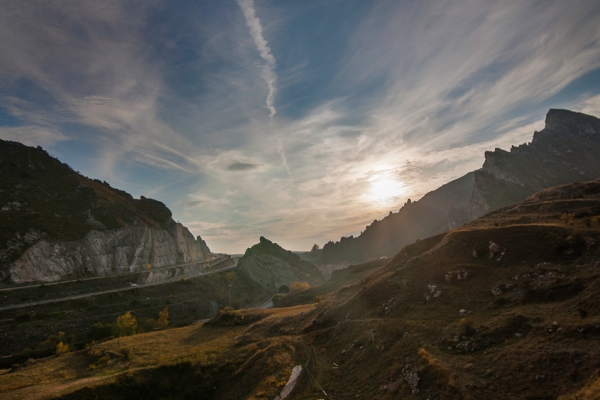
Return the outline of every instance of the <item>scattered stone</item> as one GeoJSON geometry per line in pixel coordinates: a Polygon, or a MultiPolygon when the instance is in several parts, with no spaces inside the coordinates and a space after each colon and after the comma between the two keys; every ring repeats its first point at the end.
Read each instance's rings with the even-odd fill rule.
{"type": "Polygon", "coordinates": [[[445,276],[445,280],[446,282],[450,282],[455,279],[460,280],[467,279],[469,275],[469,271],[463,268],[459,268],[459,269],[453,271],[449,271],[445,276]]]}
{"type": "Polygon", "coordinates": [[[376,332],[372,329],[371,329],[368,334],[369,336],[369,341],[374,342],[375,342],[375,340],[376,332]]]}
{"type": "Polygon", "coordinates": [[[405,364],[402,368],[402,374],[405,380],[408,384],[413,394],[418,393],[418,385],[420,378],[419,378],[415,367],[411,364],[405,364]]]}
{"type": "Polygon", "coordinates": [[[491,291],[494,296],[497,296],[502,294],[502,290],[498,287],[500,286],[495,286],[491,291]]]}
{"type": "Polygon", "coordinates": [[[497,243],[491,242],[490,241],[489,250],[490,252],[489,259],[491,259],[500,251],[500,247],[497,243]]]}

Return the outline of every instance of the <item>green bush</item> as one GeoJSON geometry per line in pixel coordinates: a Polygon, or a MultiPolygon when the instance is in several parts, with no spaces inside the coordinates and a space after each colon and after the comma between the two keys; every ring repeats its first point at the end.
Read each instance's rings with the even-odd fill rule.
{"type": "Polygon", "coordinates": [[[257,321],[265,317],[265,315],[261,313],[246,313],[235,310],[234,311],[231,307],[227,307],[219,311],[219,312],[216,316],[206,323],[207,325],[212,326],[230,326],[247,325],[257,321]]]}
{"type": "Polygon", "coordinates": [[[86,335],[88,342],[95,341],[100,341],[112,337],[113,333],[113,327],[111,324],[107,324],[103,325],[103,324],[99,322],[91,326],[89,330],[86,335]]]}
{"type": "Polygon", "coordinates": [[[138,319],[137,328],[137,333],[138,333],[150,332],[156,329],[158,325],[156,320],[152,318],[143,318],[139,320],[138,319]]]}

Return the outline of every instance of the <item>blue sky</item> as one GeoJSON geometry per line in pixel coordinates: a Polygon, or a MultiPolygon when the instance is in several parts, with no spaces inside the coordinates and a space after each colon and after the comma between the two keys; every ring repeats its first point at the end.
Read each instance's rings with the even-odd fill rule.
{"type": "Polygon", "coordinates": [[[213,251],[241,253],[262,235],[289,249],[301,250],[359,232],[369,223],[399,209],[407,199],[417,200],[427,192],[482,166],[485,151],[530,142],[533,132],[541,129],[548,108],[567,108],[600,116],[600,4],[596,1],[374,1],[345,0],[295,1],[232,0],[210,1],[27,1],[0,2],[0,138],[41,146],[86,176],[102,179],[135,195],[160,199],[170,207],[176,219],[206,240],[213,251]]]}

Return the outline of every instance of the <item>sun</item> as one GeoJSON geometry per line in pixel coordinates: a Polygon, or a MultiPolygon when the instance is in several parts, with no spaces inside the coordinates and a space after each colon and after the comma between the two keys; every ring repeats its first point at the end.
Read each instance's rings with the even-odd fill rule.
{"type": "Polygon", "coordinates": [[[399,196],[403,195],[405,191],[404,183],[385,175],[374,175],[368,180],[371,184],[371,189],[369,197],[372,201],[384,202],[392,200],[399,196]]]}

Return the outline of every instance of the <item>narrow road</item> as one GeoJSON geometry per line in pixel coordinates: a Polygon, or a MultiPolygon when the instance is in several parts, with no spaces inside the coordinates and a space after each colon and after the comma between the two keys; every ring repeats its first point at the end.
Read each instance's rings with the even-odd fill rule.
{"type": "MultiPolygon", "coordinates": [[[[37,283],[35,284],[4,288],[0,288],[0,292],[34,288],[39,287],[42,285],[49,286],[54,285],[88,281],[100,279],[133,275],[149,271],[143,270],[145,271],[139,271],[120,273],[107,276],[101,276],[63,281],[45,282],[41,284],[37,283]]],[[[150,271],[154,272],[168,269],[188,266],[196,264],[200,265],[204,264],[208,265],[213,264],[217,264],[225,260],[226,256],[221,256],[212,259],[198,262],[187,263],[153,268],[150,271]]],[[[189,273],[185,275],[191,275],[189,273]]]]}
{"type": "Polygon", "coordinates": [[[134,290],[147,287],[162,285],[176,281],[186,277],[195,277],[209,275],[229,270],[237,267],[237,259],[234,265],[227,267],[207,272],[198,273],[197,271],[190,273],[159,281],[145,284],[140,284],[135,287],[127,287],[79,295],[71,296],[55,299],[25,303],[16,305],[12,305],[0,307],[0,311],[10,310],[60,302],[91,297],[104,294],[120,292],[130,290],[134,290]]]}

